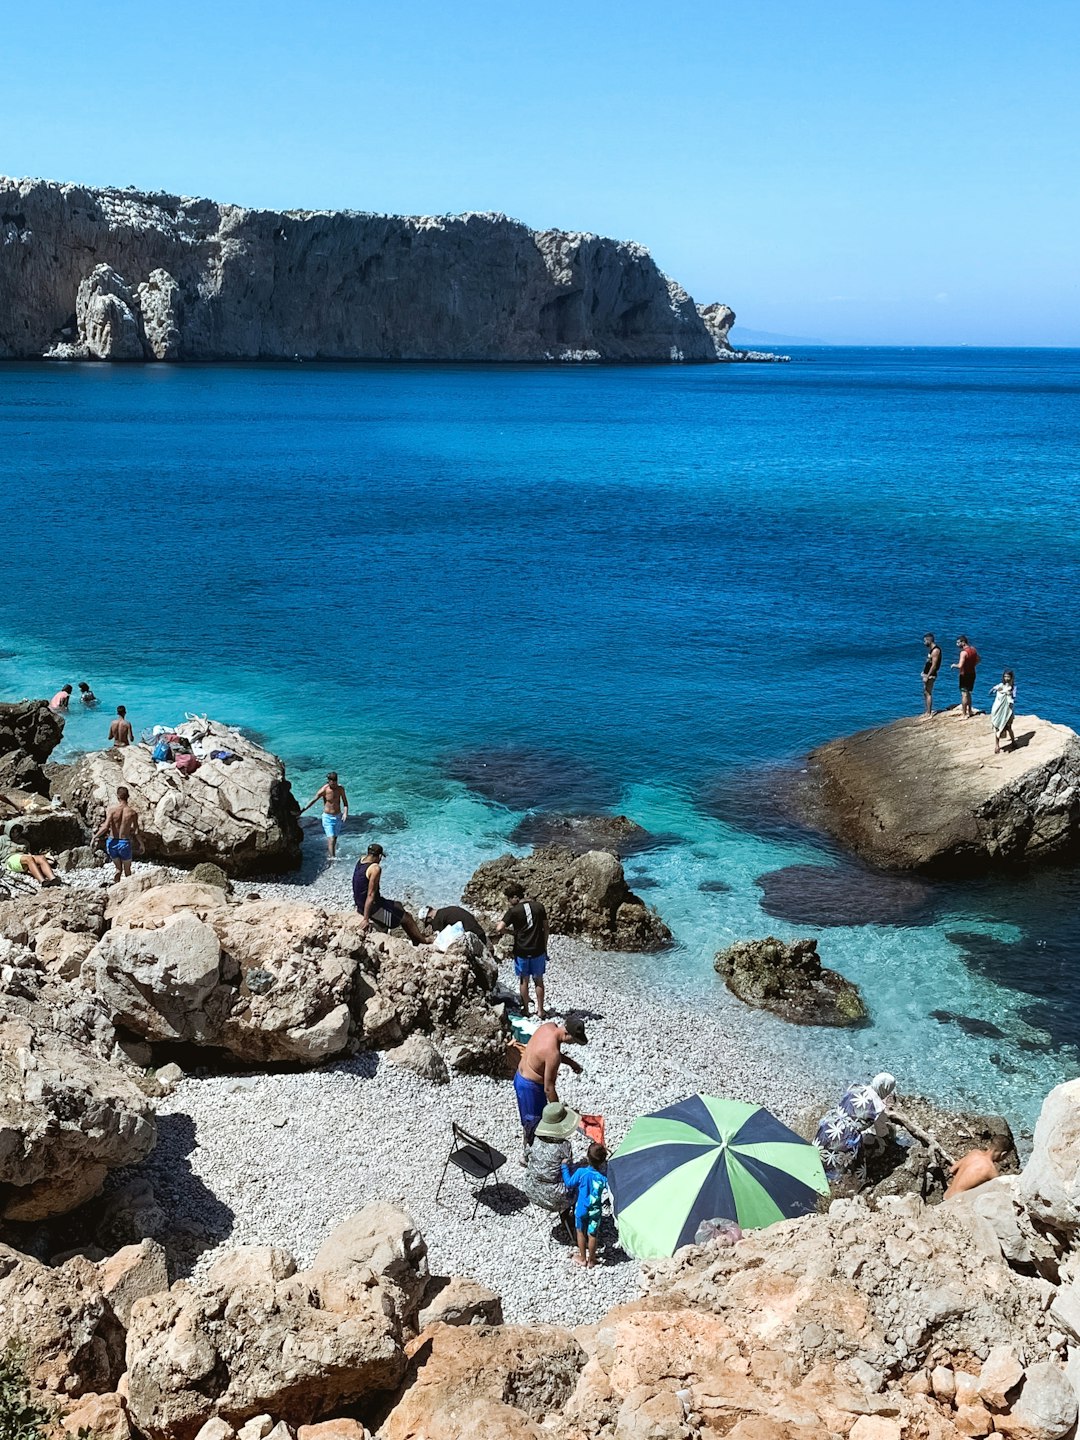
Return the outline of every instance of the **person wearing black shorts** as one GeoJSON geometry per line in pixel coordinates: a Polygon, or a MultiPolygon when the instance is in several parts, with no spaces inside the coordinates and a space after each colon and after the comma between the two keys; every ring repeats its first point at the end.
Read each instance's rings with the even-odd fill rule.
{"type": "Polygon", "coordinates": [[[415,946],[428,943],[430,939],[401,903],[381,897],[380,884],[384,851],[382,845],[372,842],[354,869],[352,884],[355,905],[360,914],[363,928],[373,925],[388,932],[400,926],[415,946]]]}
{"type": "Polygon", "coordinates": [[[495,930],[496,937],[510,930],[514,937],[514,960],[515,972],[520,984],[521,1007],[524,1014],[529,1015],[529,980],[533,981],[536,997],[537,1015],[542,1020],[546,1018],[545,1003],[545,977],[547,964],[548,920],[545,908],[540,902],[526,896],[524,888],[516,882],[512,882],[504,888],[504,894],[511,904],[495,930]]]}
{"type": "Polygon", "coordinates": [[[933,688],[941,666],[943,657],[941,648],[937,643],[933,634],[928,631],[923,640],[927,653],[922,673],[922,680],[924,696],[924,709],[926,715],[933,715],[933,688]]]}

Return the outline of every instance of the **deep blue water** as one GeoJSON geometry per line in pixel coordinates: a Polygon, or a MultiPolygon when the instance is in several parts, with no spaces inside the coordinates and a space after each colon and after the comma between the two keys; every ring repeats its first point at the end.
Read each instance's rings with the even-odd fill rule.
{"type": "MultiPolygon", "coordinates": [[[[5,560],[0,599],[0,685],[10,697],[88,678],[107,708],[124,699],[138,728],[198,709],[257,729],[282,753],[305,800],[329,764],[343,773],[355,810],[397,815],[392,874],[413,898],[449,898],[481,856],[499,852],[529,803],[618,809],[682,841],[629,862],[683,945],[663,960],[631,960],[649,983],[714,992],[711,953],[736,935],[807,932],[807,924],[763,914],[758,876],[792,864],[843,865],[795,834],[742,828],[762,818],[753,771],[796,758],[820,740],[920,707],[921,633],[970,634],[982,653],[981,695],[1007,665],[1018,673],[1020,707],[1080,728],[1080,628],[1075,603],[1080,531],[1080,351],[804,349],[789,366],[586,368],[375,366],[0,366],[0,500],[5,560]]],[[[823,956],[864,985],[875,1016],[872,1029],[846,1036],[791,1031],[792,1053],[814,1048],[842,1071],[887,1060],[906,1083],[953,1098],[1001,1105],[1026,1122],[1046,1085],[1077,1069],[1077,883],[1073,873],[1049,873],[1017,883],[941,888],[900,925],[882,925],[878,899],[855,888],[848,923],[821,930],[823,956]]],[[[108,715],[74,717],[68,748],[100,744],[108,715]]]]}

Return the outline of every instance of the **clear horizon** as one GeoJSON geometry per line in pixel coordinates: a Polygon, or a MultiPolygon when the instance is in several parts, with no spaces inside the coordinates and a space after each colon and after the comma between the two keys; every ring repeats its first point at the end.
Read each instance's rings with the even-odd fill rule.
{"type": "Polygon", "coordinates": [[[367,210],[415,215],[498,210],[537,228],[584,230],[638,242],[701,303],[719,299],[735,308],[739,329],[832,344],[1080,346],[1080,280],[1077,275],[1080,7],[1051,0],[1027,13],[997,0],[954,0],[948,8],[916,0],[899,11],[839,0],[826,13],[786,0],[765,0],[751,12],[676,1],[661,13],[639,0],[621,6],[617,27],[601,12],[577,12],[569,30],[545,12],[511,11],[484,0],[445,9],[425,0],[348,6],[340,0],[311,0],[302,15],[277,0],[219,8],[191,0],[181,19],[115,0],[95,12],[110,54],[109,81],[88,89],[85,11],[68,0],[6,16],[8,74],[4,168],[12,175],[198,195],[258,208],[367,210]]]}

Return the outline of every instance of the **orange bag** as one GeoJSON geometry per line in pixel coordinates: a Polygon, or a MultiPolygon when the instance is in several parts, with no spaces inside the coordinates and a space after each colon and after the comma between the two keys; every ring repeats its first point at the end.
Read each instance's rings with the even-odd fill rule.
{"type": "Polygon", "coordinates": [[[591,1142],[605,1145],[605,1123],[603,1115],[582,1114],[580,1118],[579,1129],[591,1142]]]}

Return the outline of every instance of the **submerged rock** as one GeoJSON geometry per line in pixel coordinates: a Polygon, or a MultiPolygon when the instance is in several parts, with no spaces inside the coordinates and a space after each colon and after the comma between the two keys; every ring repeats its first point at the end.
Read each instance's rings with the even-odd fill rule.
{"type": "Polygon", "coordinates": [[[803,939],[788,943],[769,938],[737,942],[715,956],[714,966],[732,992],[745,1003],[768,1010],[794,1023],[808,1025],[850,1026],[865,1023],[869,1014],[857,987],[836,972],[822,966],[817,951],[817,939],[803,939]]]}
{"type": "Polygon", "coordinates": [[[484,911],[501,915],[508,906],[503,887],[515,880],[546,907],[551,932],[583,938],[598,947],[619,951],[656,951],[673,944],[673,936],[663,920],[629,889],[619,857],[607,851],[589,851],[581,855],[555,846],[536,850],[527,858],[508,854],[480,865],[468,883],[462,899],[484,911]]]}
{"type": "Polygon", "coordinates": [[[765,913],[794,924],[818,927],[876,925],[917,926],[933,922],[936,891],[925,881],[872,871],[851,863],[834,866],[795,864],[757,877],[755,882],[763,892],[761,904],[765,913]]]}
{"type": "Polygon", "coordinates": [[[585,810],[618,802],[617,787],[578,757],[560,752],[516,747],[459,753],[450,758],[446,766],[447,774],[487,800],[511,809],[526,810],[533,806],[568,807],[585,810]]]}
{"type": "Polygon", "coordinates": [[[555,846],[580,852],[597,849],[608,850],[623,858],[675,842],[675,837],[655,836],[625,815],[538,813],[527,815],[510,834],[510,844],[537,847],[555,846]]]}
{"type": "Polygon", "coordinates": [[[1061,858],[1080,850],[1080,737],[1071,729],[1030,716],[1015,717],[1016,746],[995,755],[988,717],[963,720],[958,711],[946,711],[932,717],[909,717],[820,746],[809,758],[819,782],[820,818],[829,831],[871,864],[893,870],[925,870],[943,874],[970,873],[992,867],[1061,858]]]}
{"type": "Polygon", "coordinates": [[[146,857],[182,867],[210,861],[232,876],[285,872],[300,867],[302,838],[298,806],[285,775],[284,762],[237,731],[214,721],[194,720],[177,727],[176,733],[201,746],[204,758],[194,774],[182,775],[173,764],[154,762],[148,743],[88,753],[71,766],[55,767],[51,787],[84,822],[96,829],[109,805],[114,804],[117,785],[126,785],[140,817],[146,857]],[[209,758],[218,749],[240,758],[231,761],[209,758]]]}

